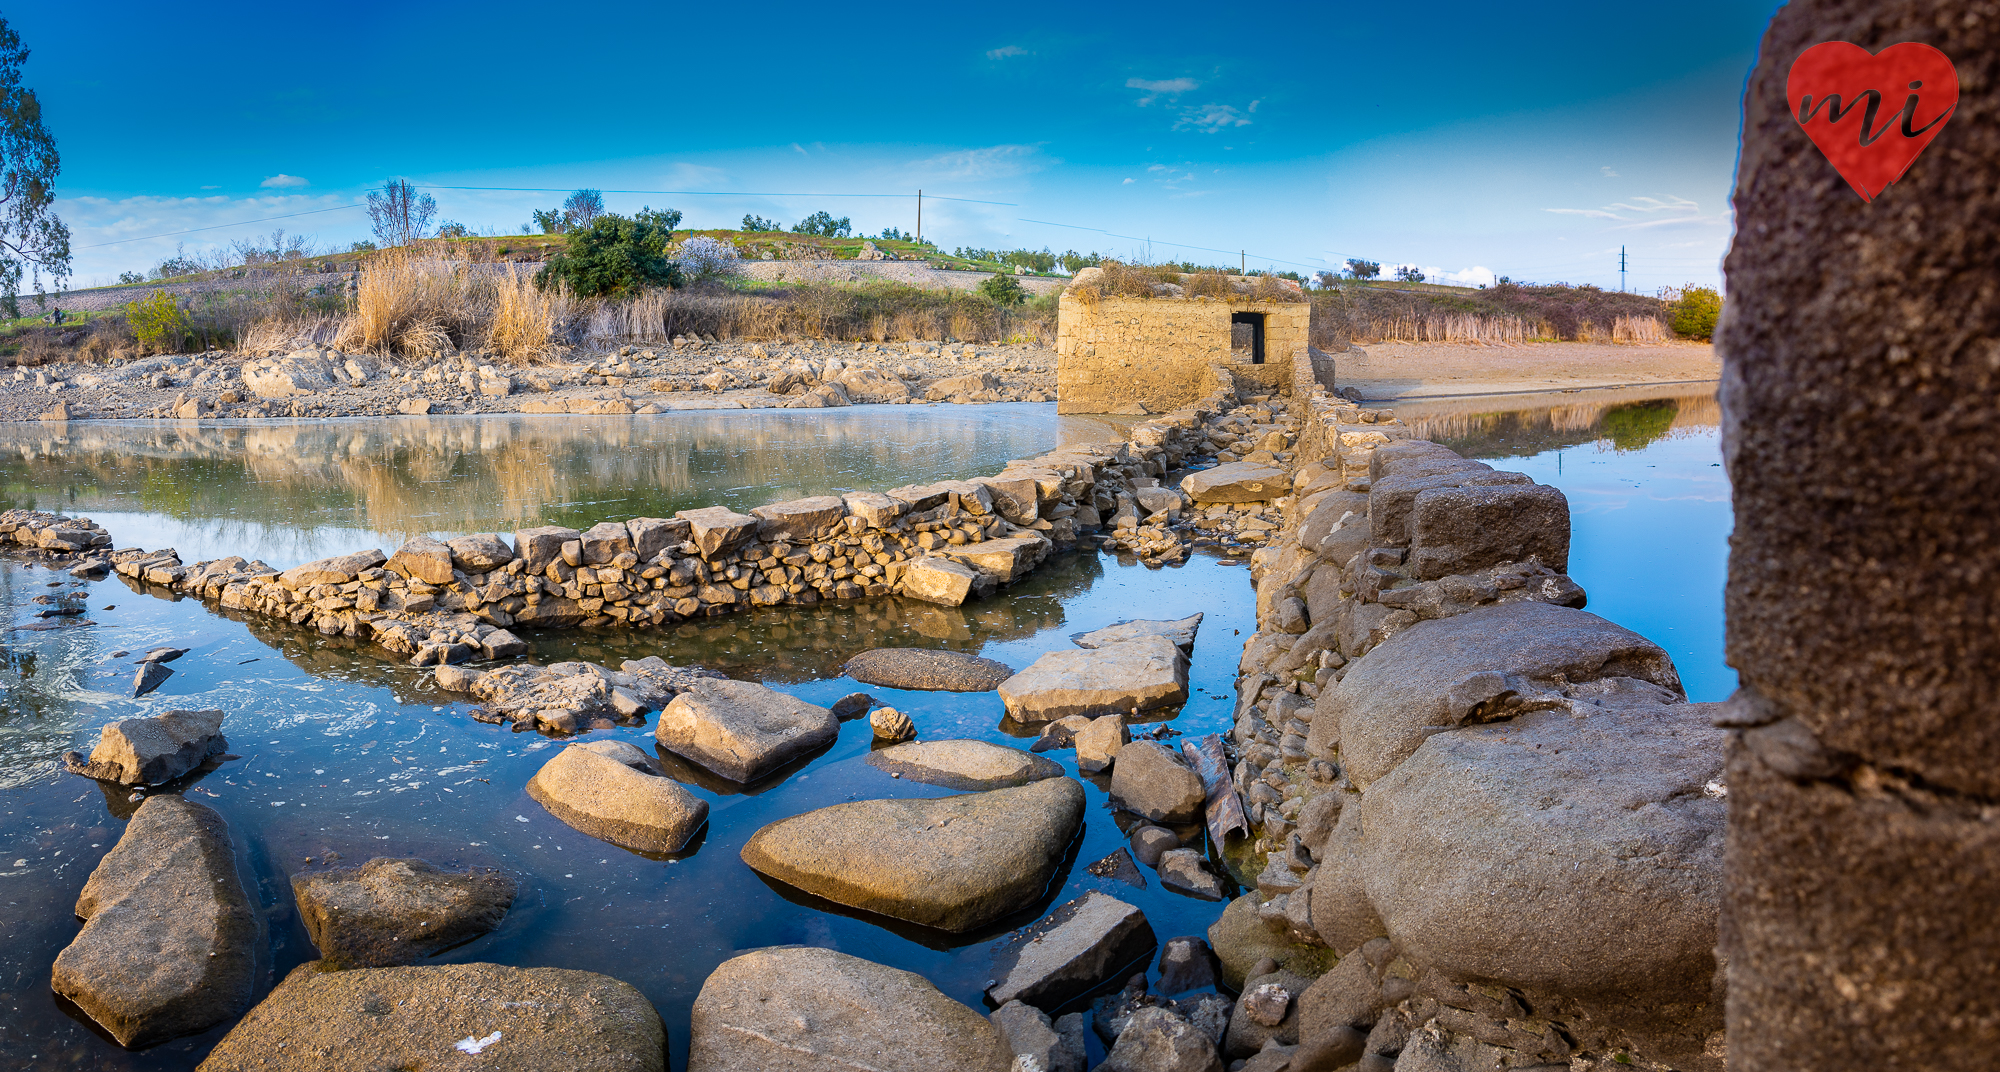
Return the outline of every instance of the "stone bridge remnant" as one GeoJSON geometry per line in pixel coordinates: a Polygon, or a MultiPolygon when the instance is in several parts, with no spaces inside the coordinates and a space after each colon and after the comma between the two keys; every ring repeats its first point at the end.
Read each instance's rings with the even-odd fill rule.
{"type": "Polygon", "coordinates": [[[1991,88],[2000,77],[2000,23],[1992,6],[1958,0],[1800,0],[1775,15],[1748,86],[1722,330],[1724,437],[1736,515],[1726,603],[1728,658],[1742,679],[1730,706],[1729,823],[1722,950],[1728,962],[1729,1067],[1747,1072],[1991,1068],[2000,1042],[2000,1004],[1991,985],[2000,939],[1991,917],[2000,889],[2000,726],[1992,700],[2000,683],[2000,542],[2000,406],[2000,260],[2000,135],[1991,88]],[[1800,128],[1785,94],[1788,67],[1809,46],[1849,40],[1873,52],[1901,42],[1923,42],[1950,56],[1967,91],[1940,141],[1872,204],[1859,200],[1800,128]]]}

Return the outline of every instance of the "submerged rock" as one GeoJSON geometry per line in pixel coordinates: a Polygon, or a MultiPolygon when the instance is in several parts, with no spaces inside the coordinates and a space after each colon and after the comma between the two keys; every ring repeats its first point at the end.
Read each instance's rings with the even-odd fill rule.
{"type": "Polygon", "coordinates": [[[1222,881],[1208,868],[1206,857],[1196,849],[1183,848],[1166,851],[1161,856],[1158,868],[1162,887],[1204,900],[1222,901],[1225,895],[1222,881]]]}
{"type": "Polygon", "coordinates": [[[122,719],[105,725],[87,762],[77,751],[64,754],[67,770],[92,778],[129,785],[158,785],[182,776],[227,749],[227,741],[219,730],[225,716],[221,710],[171,711],[161,715],[122,719]]]}
{"type": "MultiPolygon", "coordinates": [[[[623,662],[617,671],[588,662],[561,662],[544,667],[516,665],[481,671],[445,665],[435,671],[435,682],[445,691],[469,693],[482,702],[483,711],[474,715],[488,721],[508,721],[557,732],[572,732],[598,725],[642,721],[645,713],[667,705],[677,694],[698,681],[716,679],[713,671],[675,667],[655,656],[623,662]]],[[[497,646],[506,640],[527,647],[506,631],[496,631],[486,639],[497,646]]]]}
{"type": "Polygon", "coordinates": [[[606,975],[555,968],[524,969],[484,963],[328,971],[311,962],[297,968],[218,1043],[198,1072],[253,1072],[279,1067],[289,1072],[351,1072],[358,1069],[492,1068],[573,1072],[666,1072],[666,1031],[655,1009],[636,988],[606,975]]]}
{"type": "Polygon", "coordinates": [[[921,976],[820,948],[778,947],[750,952],[721,963],[703,984],[691,1011],[688,1072],[750,1072],[754,1070],[869,1070],[885,1072],[1008,1072],[1012,1057],[993,1025],[977,1012],[945,996],[921,976]]]}
{"type": "Polygon", "coordinates": [[[869,718],[871,729],[876,739],[883,741],[902,741],[916,736],[916,729],[914,723],[907,715],[892,707],[881,707],[870,713],[869,718]]]}
{"type": "Polygon", "coordinates": [[[910,690],[972,692],[989,691],[1015,674],[1014,670],[1005,664],[965,653],[914,648],[880,648],[865,651],[850,658],[843,668],[849,677],[867,684],[910,690]]]}
{"type": "Polygon", "coordinates": [[[1041,1008],[1056,1008],[1149,959],[1158,941],[1142,910],[1094,890],[1060,906],[1029,927],[1010,936],[995,948],[993,974],[997,980],[986,988],[987,998],[998,1006],[1017,999],[1041,1008]]]}
{"type": "Polygon", "coordinates": [[[901,775],[908,780],[963,790],[988,790],[1012,787],[1063,775],[1062,767],[1051,760],[1017,749],[975,740],[946,740],[942,741],[913,742],[871,752],[865,761],[873,767],[901,775]]]}
{"type": "Polygon", "coordinates": [[[1149,636],[1123,641],[1095,649],[1060,650],[1043,655],[1027,668],[998,685],[1000,696],[1010,717],[1022,721],[1046,721],[1074,714],[1094,715],[1139,712],[1177,706],[1187,701],[1188,661],[1177,646],[1164,636],[1149,636]]]}
{"type": "Polygon", "coordinates": [[[358,867],[332,869],[294,875],[292,885],[302,922],[328,968],[384,967],[411,963],[451,948],[496,928],[516,896],[517,886],[513,878],[492,869],[444,870],[424,860],[382,857],[358,867]]]}
{"type": "Polygon", "coordinates": [[[639,852],[679,853],[707,821],[708,804],[665,775],[656,761],[638,748],[624,741],[602,740],[566,747],[539,770],[527,784],[527,793],[554,816],[581,833],[639,852]]]}
{"type": "Polygon", "coordinates": [[[754,833],[740,854],[758,872],[840,904],[948,931],[969,931],[1022,909],[1041,897],[1082,822],[1084,795],[1080,784],[1069,778],[1051,778],[1021,787],[932,799],[873,800],[838,804],[774,822],[754,833]]]}
{"type": "Polygon", "coordinates": [[[832,712],[757,683],[718,678],[693,682],[662,711],[654,733],[661,746],[717,774],[737,782],[751,782],[799,757],[831,743],[838,735],[839,722],[832,712]]]}
{"type": "Polygon", "coordinates": [[[139,1047],[206,1030],[242,1012],[253,996],[258,922],[237,872],[228,827],[215,811],[170,794],[148,797],[133,814],[116,846],[102,859],[83,888],[74,913],[87,921],[73,942],[56,957],[50,982],[54,991],[74,1003],[125,1046],[139,1047]]]}

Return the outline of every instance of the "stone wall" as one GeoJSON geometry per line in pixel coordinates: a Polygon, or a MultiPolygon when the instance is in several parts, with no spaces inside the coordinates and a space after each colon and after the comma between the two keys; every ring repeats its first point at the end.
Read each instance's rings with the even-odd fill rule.
{"type": "Polygon", "coordinates": [[[1223,301],[1210,298],[1147,298],[1103,297],[1087,304],[1070,291],[1060,298],[1057,344],[1058,411],[1064,413],[1108,412],[1133,402],[1143,403],[1150,412],[1167,412],[1191,405],[1208,393],[1208,367],[1223,365],[1245,383],[1258,385],[1275,394],[1288,388],[1294,360],[1305,361],[1311,306],[1302,302],[1223,301]],[[1265,315],[1265,362],[1253,365],[1243,351],[1231,350],[1232,313],[1260,313],[1265,315]]]}

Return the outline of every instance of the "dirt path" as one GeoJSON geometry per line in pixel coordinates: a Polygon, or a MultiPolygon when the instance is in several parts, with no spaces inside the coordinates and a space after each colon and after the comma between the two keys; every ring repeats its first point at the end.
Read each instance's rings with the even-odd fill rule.
{"type": "Polygon", "coordinates": [[[1535,392],[1581,388],[1708,381],[1719,379],[1721,368],[1711,344],[1679,343],[1646,346],[1593,343],[1541,343],[1501,346],[1394,343],[1377,343],[1335,356],[1338,385],[1357,387],[1368,400],[1389,400],[1535,392]]]}

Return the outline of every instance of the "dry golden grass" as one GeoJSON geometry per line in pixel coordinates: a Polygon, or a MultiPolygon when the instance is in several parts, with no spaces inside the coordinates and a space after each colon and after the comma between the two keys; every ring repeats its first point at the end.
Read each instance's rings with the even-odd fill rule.
{"type": "Polygon", "coordinates": [[[568,290],[560,287],[549,291],[540,290],[514,266],[509,264],[506,277],[496,282],[493,311],[486,329],[488,344],[492,350],[510,362],[525,363],[549,355],[554,351],[560,333],[572,318],[575,304],[568,290]]]}
{"type": "Polygon", "coordinates": [[[1615,320],[1611,334],[1613,342],[1644,344],[1658,344],[1666,342],[1673,337],[1666,327],[1658,318],[1627,316],[1620,315],[1615,320]]]}
{"type": "Polygon", "coordinates": [[[1352,337],[1355,341],[1372,341],[1502,344],[1519,343],[1548,336],[1546,325],[1532,324],[1518,317],[1433,312],[1428,314],[1413,314],[1367,317],[1351,325],[1352,337]]]}
{"type": "Polygon", "coordinates": [[[462,263],[447,256],[446,251],[433,247],[390,250],[376,259],[358,280],[354,309],[345,325],[339,345],[347,349],[429,358],[448,353],[478,334],[492,312],[491,286],[482,286],[462,263]]]}

